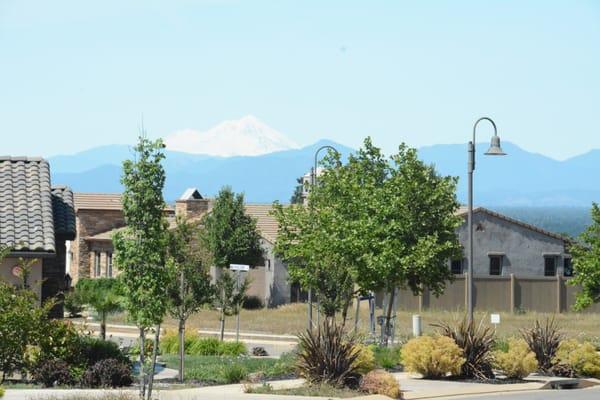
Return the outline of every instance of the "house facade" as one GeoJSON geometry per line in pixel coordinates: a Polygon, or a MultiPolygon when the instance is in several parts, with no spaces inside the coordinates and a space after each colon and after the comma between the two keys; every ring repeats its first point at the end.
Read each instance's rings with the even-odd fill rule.
{"type": "MultiPolygon", "coordinates": [[[[112,277],[118,275],[118,267],[113,264],[113,249],[112,238],[115,231],[125,226],[120,194],[74,193],[76,217],[77,234],[74,241],[69,244],[69,260],[68,270],[75,282],[84,277],[112,277]]],[[[291,290],[288,280],[287,266],[274,254],[273,248],[277,232],[277,221],[269,214],[273,206],[266,204],[246,204],[246,213],[256,219],[264,254],[262,265],[253,266],[248,273],[251,283],[248,294],[260,298],[266,306],[275,306],[290,302],[291,290]]],[[[205,198],[194,188],[189,188],[175,203],[175,207],[166,207],[165,214],[167,219],[174,228],[176,215],[182,215],[191,220],[198,219],[212,210],[212,200],[205,198]]],[[[211,272],[214,279],[218,276],[219,271],[212,267],[211,272]]]]}
{"type": "MultiPolygon", "coordinates": [[[[0,279],[15,285],[22,284],[22,274],[23,259],[31,266],[30,276],[26,284],[36,292],[41,303],[53,297],[59,297],[64,290],[68,288],[69,283],[65,274],[66,256],[66,241],[75,239],[75,217],[72,192],[67,186],[51,186],[50,167],[47,161],[41,158],[29,157],[0,157],[0,246],[11,248],[11,252],[0,264],[0,279]]],[[[59,301],[52,311],[51,316],[62,317],[62,305],[59,301]]]]}
{"type": "MultiPolygon", "coordinates": [[[[571,257],[568,252],[569,244],[568,239],[560,235],[514,219],[482,207],[474,208],[473,215],[474,254],[473,259],[475,276],[508,276],[512,274],[519,277],[549,277],[559,275],[568,277],[572,276],[571,257]]],[[[458,212],[464,219],[464,223],[459,227],[457,232],[460,243],[465,250],[468,248],[468,235],[467,208],[461,208],[458,212]]],[[[464,274],[469,268],[465,252],[463,259],[451,260],[449,266],[454,274],[464,274]]]]}

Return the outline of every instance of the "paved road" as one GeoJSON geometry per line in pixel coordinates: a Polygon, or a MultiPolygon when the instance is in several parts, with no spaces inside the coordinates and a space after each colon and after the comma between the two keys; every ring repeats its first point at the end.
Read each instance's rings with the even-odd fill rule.
{"type": "Polygon", "coordinates": [[[441,398],[436,400],[442,400],[451,399],[455,400],[459,399],[472,400],[600,400],[600,387],[593,387],[595,388],[567,390],[542,390],[529,392],[481,395],[441,398]]]}

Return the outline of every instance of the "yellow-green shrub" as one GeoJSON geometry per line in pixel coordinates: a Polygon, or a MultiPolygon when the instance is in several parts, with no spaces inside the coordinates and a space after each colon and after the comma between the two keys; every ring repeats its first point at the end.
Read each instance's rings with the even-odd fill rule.
{"type": "Polygon", "coordinates": [[[4,396],[4,390],[1,386],[0,389],[0,398],[4,396]]]}
{"type": "Polygon", "coordinates": [[[589,342],[585,342],[581,343],[573,339],[572,339],[562,341],[557,350],[556,355],[553,361],[556,364],[564,364],[570,366],[578,375],[591,377],[600,378],[600,356],[596,351],[595,346],[589,342]]]}
{"type": "Polygon", "coordinates": [[[403,364],[407,371],[419,373],[426,377],[442,377],[449,373],[455,375],[460,373],[461,367],[465,361],[462,350],[458,346],[453,339],[445,336],[436,335],[434,336],[421,336],[410,340],[402,347],[402,356],[403,364]]]}
{"type": "Polygon", "coordinates": [[[494,359],[494,366],[504,372],[508,378],[515,379],[521,379],[527,376],[531,373],[537,370],[538,366],[537,360],[535,354],[530,349],[527,343],[522,339],[512,338],[508,340],[508,348],[506,352],[500,350],[494,351],[493,355],[494,359]]]}
{"type": "Polygon", "coordinates": [[[373,352],[370,347],[363,344],[357,344],[354,346],[354,350],[358,355],[353,364],[356,368],[356,370],[359,374],[363,375],[375,369],[375,357],[373,352]]]}
{"type": "Polygon", "coordinates": [[[387,396],[396,399],[401,398],[401,393],[399,384],[394,376],[384,370],[375,370],[366,374],[362,379],[360,385],[360,390],[370,394],[377,394],[387,396]]]}

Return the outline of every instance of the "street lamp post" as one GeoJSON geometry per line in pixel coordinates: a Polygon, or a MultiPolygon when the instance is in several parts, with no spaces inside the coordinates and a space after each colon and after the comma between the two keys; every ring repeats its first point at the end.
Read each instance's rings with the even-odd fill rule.
{"type": "Polygon", "coordinates": [[[467,316],[469,325],[473,322],[473,308],[474,310],[473,297],[474,286],[473,277],[474,273],[473,256],[473,172],[475,169],[475,141],[476,130],[479,123],[484,120],[488,121],[492,124],[494,131],[494,135],[491,139],[491,145],[485,155],[505,155],[500,145],[500,139],[497,134],[497,129],[493,119],[486,117],[482,117],[476,121],[473,127],[473,140],[469,142],[468,149],[469,156],[468,161],[468,227],[469,237],[467,287],[467,316]]]}
{"type": "MultiPolygon", "coordinates": [[[[331,150],[340,155],[339,151],[330,145],[324,145],[317,149],[315,153],[314,160],[314,166],[311,172],[311,181],[312,187],[316,187],[318,174],[317,170],[318,166],[318,156],[319,152],[325,149],[331,150]]],[[[312,288],[308,287],[308,329],[312,331],[312,324],[313,318],[312,313],[313,309],[312,304],[312,288]]],[[[319,322],[319,309],[318,298],[317,301],[317,325],[319,322]]]]}

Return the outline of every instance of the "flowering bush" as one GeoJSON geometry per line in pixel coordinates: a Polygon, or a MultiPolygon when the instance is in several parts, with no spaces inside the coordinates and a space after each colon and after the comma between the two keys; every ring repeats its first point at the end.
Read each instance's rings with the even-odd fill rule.
{"type": "Polygon", "coordinates": [[[375,370],[366,374],[362,379],[360,385],[360,390],[370,394],[378,394],[390,397],[394,399],[401,398],[401,393],[399,384],[395,377],[389,373],[383,370],[375,370]]]}

